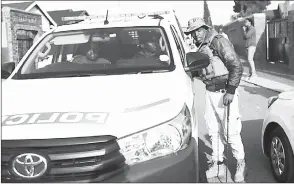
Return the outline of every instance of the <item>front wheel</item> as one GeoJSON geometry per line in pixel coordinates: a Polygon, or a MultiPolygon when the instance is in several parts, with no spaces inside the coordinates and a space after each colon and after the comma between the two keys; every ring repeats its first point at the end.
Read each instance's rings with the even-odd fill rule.
{"type": "Polygon", "coordinates": [[[289,141],[285,133],[281,127],[277,127],[270,135],[269,144],[269,156],[272,172],[274,176],[274,177],[277,181],[282,183],[293,182],[294,180],[294,158],[291,146],[289,141]]]}

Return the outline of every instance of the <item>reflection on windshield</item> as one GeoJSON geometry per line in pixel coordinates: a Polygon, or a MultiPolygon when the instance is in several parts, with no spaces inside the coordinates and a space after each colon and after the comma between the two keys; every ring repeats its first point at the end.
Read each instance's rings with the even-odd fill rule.
{"type": "Polygon", "coordinates": [[[127,72],[134,73],[146,70],[166,70],[173,65],[169,47],[166,41],[165,33],[159,28],[134,28],[119,28],[97,29],[76,32],[58,33],[53,34],[44,39],[30,56],[22,67],[20,75],[27,75],[43,76],[51,77],[64,76],[63,74],[68,74],[73,75],[81,73],[86,76],[89,73],[101,74],[127,72]]]}

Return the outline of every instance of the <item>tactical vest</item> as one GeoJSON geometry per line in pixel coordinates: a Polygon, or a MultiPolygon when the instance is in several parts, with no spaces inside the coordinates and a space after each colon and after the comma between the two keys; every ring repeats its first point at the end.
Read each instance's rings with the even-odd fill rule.
{"type": "Polygon", "coordinates": [[[205,84],[210,84],[213,79],[218,78],[223,79],[221,80],[225,82],[228,78],[228,72],[227,68],[224,63],[218,55],[216,51],[211,47],[211,43],[214,38],[219,39],[217,38],[222,37],[222,35],[217,35],[209,39],[208,43],[199,47],[199,52],[203,53],[208,55],[210,60],[210,64],[200,72],[200,75],[202,79],[205,84]]]}

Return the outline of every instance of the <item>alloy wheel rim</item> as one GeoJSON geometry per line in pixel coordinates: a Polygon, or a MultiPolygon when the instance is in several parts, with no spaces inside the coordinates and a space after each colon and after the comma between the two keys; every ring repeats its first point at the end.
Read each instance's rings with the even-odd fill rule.
{"type": "Polygon", "coordinates": [[[275,172],[278,176],[280,176],[284,173],[285,167],[285,152],[284,147],[281,140],[277,137],[275,137],[272,139],[271,146],[271,162],[275,172]]]}

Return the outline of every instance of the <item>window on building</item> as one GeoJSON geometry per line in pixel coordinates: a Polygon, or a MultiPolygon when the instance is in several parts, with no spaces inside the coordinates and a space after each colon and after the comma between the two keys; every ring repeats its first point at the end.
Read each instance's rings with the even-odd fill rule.
{"type": "Polygon", "coordinates": [[[269,24],[270,25],[269,28],[270,26],[269,34],[270,32],[269,37],[271,38],[275,38],[276,36],[276,25],[274,22],[269,24]]]}
{"type": "Polygon", "coordinates": [[[278,22],[278,36],[281,37],[283,36],[283,22],[281,21],[282,22],[278,22]]]}
{"type": "MultiPolygon", "coordinates": [[[[292,42],[294,42],[294,31],[292,31],[292,35],[293,33],[292,38],[292,42]]],[[[294,27],[294,22],[292,22],[292,30],[294,27]]]]}

